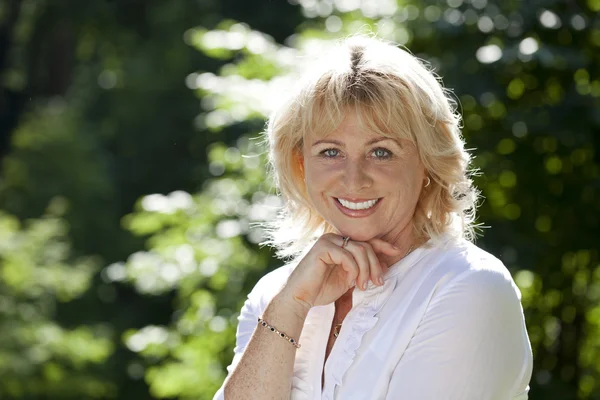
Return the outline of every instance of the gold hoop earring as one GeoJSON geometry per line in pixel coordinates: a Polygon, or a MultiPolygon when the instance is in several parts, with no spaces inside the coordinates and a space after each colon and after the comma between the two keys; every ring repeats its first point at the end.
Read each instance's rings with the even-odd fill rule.
{"type": "Polygon", "coordinates": [[[428,177],[425,178],[427,178],[427,182],[425,186],[423,187],[428,187],[430,185],[431,181],[432,180],[428,177]]]}

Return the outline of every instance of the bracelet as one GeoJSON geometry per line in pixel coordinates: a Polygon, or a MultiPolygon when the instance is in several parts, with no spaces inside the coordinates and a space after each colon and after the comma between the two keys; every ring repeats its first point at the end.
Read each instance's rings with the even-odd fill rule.
{"type": "Polygon", "coordinates": [[[295,339],[291,338],[286,334],[278,330],[273,326],[269,325],[266,321],[259,317],[258,319],[258,323],[264,327],[277,334],[282,338],[288,341],[294,346],[299,349],[301,346],[295,339]]]}

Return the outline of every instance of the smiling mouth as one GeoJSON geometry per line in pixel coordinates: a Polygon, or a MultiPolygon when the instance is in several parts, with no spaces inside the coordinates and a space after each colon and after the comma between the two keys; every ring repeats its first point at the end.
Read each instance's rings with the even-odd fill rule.
{"type": "Polygon", "coordinates": [[[339,198],[335,198],[336,202],[337,201],[344,207],[351,210],[366,210],[371,208],[375,206],[381,199],[381,198],[374,199],[361,202],[353,202],[343,199],[339,198]]]}

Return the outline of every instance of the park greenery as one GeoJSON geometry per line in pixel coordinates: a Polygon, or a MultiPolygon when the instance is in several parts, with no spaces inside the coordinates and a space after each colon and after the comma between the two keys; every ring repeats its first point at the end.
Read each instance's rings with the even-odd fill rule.
{"type": "Polygon", "coordinates": [[[0,397],[8,399],[145,398],[210,399],[224,379],[235,342],[236,318],[248,292],[262,275],[282,265],[264,245],[263,223],[274,217],[281,202],[267,173],[265,148],[261,136],[268,114],[291,86],[303,67],[335,39],[361,32],[395,42],[427,61],[451,91],[463,116],[463,132],[479,173],[474,178],[484,197],[479,209],[480,234],[476,243],[499,257],[508,266],[519,288],[535,359],[530,399],[600,399],[600,0],[569,1],[543,0],[296,0],[292,1],[186,0],[167,2],[155,0],[0,0],[0,153],[0,397]]]}

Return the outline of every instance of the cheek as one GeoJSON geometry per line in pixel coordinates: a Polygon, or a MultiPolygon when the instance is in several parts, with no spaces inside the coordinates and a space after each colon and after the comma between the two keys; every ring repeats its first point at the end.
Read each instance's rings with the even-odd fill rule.
{"type": "Polygon", "coordinates": [[[306,190],[310,198],[314,200],[317,195],[321,192],[324,185],[323,180],[323,174],[319,170],[314,168],[314,166],[307,166],[305,172],[305,184],[306,190]]]}
{"type": "Polygon", "coordinates": [[[374,181],[381,186],[388,187],[392,189],[398,190],[407,185],[412,183],[407,181],[408,176],[407,176],[405,166],[393,165],[395,166],[382,167],[375,169],[373,175],[374,181]]]}
{"type": "Polygon", "coordinates": [[[415,169],[408,165],[397,165],[393,168],[389,168],[380,170],[375,179],[377,186],[385,192],[387,192],[394,198],[402,202],[411,203],[418,199],[420,192],[421,179],[419,173],[415,169]]]}
{"type": "Polygon", "coordinates": [[[319,187],[328,184],[334,174],[334,170],[331,166],[323,165],[316,163],[311,163],[306,166],[306,182],[309,187],[313,187],[314,186],[319,187]]]}

